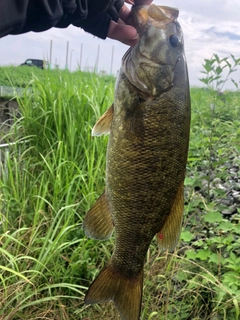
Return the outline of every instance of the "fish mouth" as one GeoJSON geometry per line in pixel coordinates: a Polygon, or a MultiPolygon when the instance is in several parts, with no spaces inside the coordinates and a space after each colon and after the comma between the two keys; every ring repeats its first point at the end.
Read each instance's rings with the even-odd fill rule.
{"type": "Polygon", "coordinates": [[[140,39],[136,46],[129,49],[122,58],[122,70],[129,81],[134,87],[138,89],[141,94],[148,97],[155,97],[169,90],[173,86],[174,71],[178,62],[178,50],[174,49],[173,58],[170,53],[168,37],[176,32],[178,23],[177,20],[179,13],[178,9],[164,6],[157,6],[152,4],[149,6],[133,6],[133,12],[132,17],[134,25],[138,32],[140,39]]]}
{"type": "Polygon", "coordinates": [[[166,6],[158,6],[154,4],[152,4],[148,6],[147,5],[143,6],[133,6],[132,9],[132,17],[133,23],[137,30],[139,34],[143,33],[141,32],[143,28],[146,24],[150,24],[157,28],[162,29],[166,29],[167,24],[177,20],[179,14],[179,10],[176,8],[174,8],[166,6]]]}

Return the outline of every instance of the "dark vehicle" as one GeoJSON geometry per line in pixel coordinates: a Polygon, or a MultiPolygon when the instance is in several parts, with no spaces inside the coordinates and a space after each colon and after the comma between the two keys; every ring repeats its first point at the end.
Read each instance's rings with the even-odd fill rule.
{"type": "Polygon", "coordinates": [[[47,61],[43,60],[35,59],[27,59],[23,64],[22,62],[21,66],[35,66],[42,69],[48,69],[49,65],[47,61]]]}

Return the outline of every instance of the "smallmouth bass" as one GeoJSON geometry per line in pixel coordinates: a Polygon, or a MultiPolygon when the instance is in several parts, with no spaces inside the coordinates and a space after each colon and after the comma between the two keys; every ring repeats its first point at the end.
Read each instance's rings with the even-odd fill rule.
{"type": "Polygon", "coordinates": [[[187,66],[184,51],[182,30],[177,20],[178,10],[173,8],[151,4],[147,6],[133,6],[133,20],[140,37],[138,44],[127,51],[122,60],[122,66],[116,83],[114,103],[97,122],[92,131],[92,135],[97,136],[110,133],[107,151],[106,174],[106,190],[88,212],[83,223],[83,228],[87,236],[97,239],[106,239],[110,237],[114,227],[116,237],[115,248],[110,260],[92,284],[86,294],[85,303],[90,304],[113,300],[120,314],[122,320],[136,320],[140,319],[143,280],[143,270],[145,257],[152,239],[156,234],[158,246],[162,249],[173,250],[178,240],[181,229],[184,202],[183,193],[183,188],[188,150],[190,125],[190,99],[187,66]]]}

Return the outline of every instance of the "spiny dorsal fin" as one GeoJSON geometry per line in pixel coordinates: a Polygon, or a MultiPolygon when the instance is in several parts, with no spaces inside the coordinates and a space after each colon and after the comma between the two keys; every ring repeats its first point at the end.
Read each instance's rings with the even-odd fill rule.
{"type": "Polygon", "coordinates": [[[113,103],[110,108],[102,115],[96,123],[92,130],[92,136],[100,136],[104,134],[109,134],[110,132],[111,125],[114,112],[114,110],[113,103]]]}
{"type": "Polygon", "coordinates": [[[156,234],[158,247],[162,250],[166,250],[173,251],[178,241],[181,230],[182,224],[183,214],[184,204],[183,183],[181,183],[173,203],[170,214],[167,219],[162,229],[157,235],[156,234]]]}
{"type": "Polygon", "coordinates": [[[98,199],[93,206],[87,213],[82,226],[85,233],[88,237],[100,240],[104,240],[109,238],[113,231],[113,227],[114,229],[112,218],[109,207],[105,191],[98,199]]]}

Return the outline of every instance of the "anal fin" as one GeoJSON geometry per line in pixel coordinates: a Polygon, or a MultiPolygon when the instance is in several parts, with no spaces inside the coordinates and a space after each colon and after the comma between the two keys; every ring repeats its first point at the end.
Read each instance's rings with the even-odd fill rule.
{"type": "Polygon", "coordinates": [[[106,196],[106,195],[105,191],[98,199],[93,206],[87,213],[85,218],[83,222],[83,229],[85,233],[88,237],[100,240],[104,240],[109,238],[111,235],[114,227],[110,210],[106,196]]]}
{"type": "Polygon", "coordinates": [[[178,241],[180,235],[182,224],[184,205],[184,187],[182,182],[178,190],[175,198],[169,215],[163,227],[157,235],[156,234],[158,247],[162,250],[166,250],[173,251],[178,241]]]}

